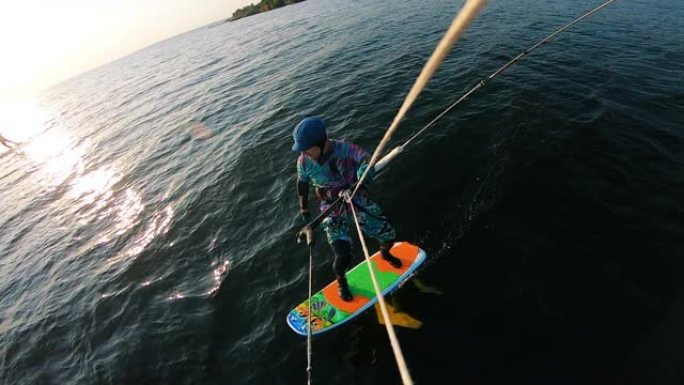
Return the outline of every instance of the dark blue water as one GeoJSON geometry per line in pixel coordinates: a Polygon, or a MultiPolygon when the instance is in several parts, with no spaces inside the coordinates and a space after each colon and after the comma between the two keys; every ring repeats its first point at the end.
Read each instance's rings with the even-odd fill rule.
{"type": "MultiPolygon", "coordinates": [[[[286,312],[306,297],[308,252],[293,241],[298,219],[290,131],[304,115],[323,116],[332,134],[374,149],[461,2],[412,0],[393,2],[311,0],[266,13],[177,36],[52,88],[33,101],[3,111],[2,134],[23,143],[21,151],[0,157],[0,382],[6,384],[301,384],[306,382],[306,344],[284,324],[286,312]],[[193,128],[199,126],[216,134],[202,141],[193,128]]],[[[421,244],[430,257],[418,277],[444,294],[424,294],[408,283],[392,298],[396,306],[424,322],[422,328],[396,330],[415,383],[636,384],[678,384],[684,381],[684,286],[680,277],[684,272],[684,4],[677,1],[619,1],[539,49],[479,91],[414,142],[375,185],[375,193],[403,239],[421,244]]],[[[398,130],[394,145],[408,138],[469,88],[522,50],[599,3],[594,1],[492,1],[453,51],[398,130]]],[[[370,311],[352,323],[313,339],[313,376],[318,384],[397,384],[400,379],[384,327],[370,311]]],[[[314,287],[320,287],[332,278],[330,253],[320,234],[315,252],[314,287]]]]}

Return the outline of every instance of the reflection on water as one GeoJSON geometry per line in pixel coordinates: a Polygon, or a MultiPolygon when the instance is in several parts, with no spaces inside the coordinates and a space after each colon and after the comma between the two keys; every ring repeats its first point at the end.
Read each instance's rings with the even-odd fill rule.
{"type": "Polygon", "coordinates": [[[214,284],[212,288],[205,295],[211,295],[219,289],[224,276],[229,270],[231,264],[229,260],[224,260],[221,262],[216,264],[213,269],[213,278],[214,284]]]}
{"type": "Polygon", "coordinates": [[[108,243],[113,239],[123,234],[128,230],[140,223],[141,217],[145,206],[139,193],[132,189],[127,188],[119,198],[110,198],[102,203],[103,209],[96,212],[98,219],[104,219],[108,218],[112,221],[109,230],[101,234],[98,243],[108,243]]]}
{"type": "Polygon", "coordinates": [[[111,187],[121,178],[112,170],[104,168],[101,168],[81,176],[72,184],[70,192],[71,197],[80,199],[85,204],[91,204],[97,201],[101,201],[106,199],[112,195],[111,187]],[[105,199],[100,199],[101,197],[105,199]]]}
{"type": "Polygon", "coordinates": [[[130,257],[135,256],[141,252],[157,237],[167,232],[174,214],[173,208],[169,205],[162,210],[154,213],[151,219],[143,232],[138,234],[134,239],[131,245],[125,254],[130,257]]]}
{"type": "Polygon", "coordinates": [[[22,152],[31,162],[35,170],[39,171],[42,183],[49,187],[53,187],[59,185],[68,179],[72,175],[82,173],[83,167],[83,160],[87,152],[88,145],[74,146],[74,139],[63,130],[58,127],[50,131],[45,132],[33,138],[22,146],[22,152]]]}
{"type": "Polygon", "coordinates": [[[39,172],[38,176],[41,183],[49,187],[53,187],[65,182],[70,175],[81,173],[83,169],[83,161],[89,147],[89,142],[76,146],[76,139],[72,136],[58,123],[52,122],[48,126],[49,112],[42,108],[34,98],[0,105],[0,133],[5,137],[20,144],[18,152],[29,160],[34,170],[39,172]]]}
{"type": "MultiPolygon", "coordinates": [[[[50,118],[50,113],[35,100],[27,100],[0,106],[0,134],[9,139],[20,143],[21,147],[17,153],[29,161],[30,171],[34,176],[34,182],[50,189],[65,184],[68,189],[66,196],[70,201],[69,205],[78,209],[72,211],[75,217],[73,222],[84,228],[103,229],[93,235],[98,245],[112,242],[145,221],[144,215],[145,205],[139,191],[130,187],[115,187],[123,178],[114,165],[102,165],[93,170],[87,170],[86,165],[96,163],[98,154],[93,152],[93,147],[89,140],[81,140],[70,133],[68,129],[50,118]]],[[[133,235],[128,247],[120,255],[128,258],[137,256],[156,238],[167,231],[174,215],[174,211],[170,204],[163,209],[153,212],[147,223],[139,233],[133,235]]]]}

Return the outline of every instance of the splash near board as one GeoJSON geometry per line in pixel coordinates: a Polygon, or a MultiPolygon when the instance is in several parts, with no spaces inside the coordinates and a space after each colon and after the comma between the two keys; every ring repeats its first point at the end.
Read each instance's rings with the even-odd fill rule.
{"type": "MultiPolygon", "coordinates": [[[[352,301],[346,302],[339,297],[337,280],[335,280],[318,292],[312,295],[311,302],[313,310],[312,315],[312,336],[328,331],[352,319],[374,305],[377,301],[373,283],[365,260],[347,272],[346,276],[351,291],[354,297],[352,301]]],[[[397,288],[415,273],[417,269],[426,259],[426,253],[418,247],[406,242],[397,242],[390,250],[391,254],[402,260],[402,267],[394,268],[386,261],[381,258],[381,253],[377,252],[370,257],[374,272],[382,293],[386,295],[397,288]]],[[[287,314],[287,324],[298,334],[306,336],[308,332],[307,328],[309,307],[309,301],[307,299],[287,314]]]]}

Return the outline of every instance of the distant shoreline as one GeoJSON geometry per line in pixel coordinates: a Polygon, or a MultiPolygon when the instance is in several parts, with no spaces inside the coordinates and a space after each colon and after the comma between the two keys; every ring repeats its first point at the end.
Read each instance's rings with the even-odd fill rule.
{"type": "Polygon", "coordinates": [[[239,9],[234,12],[231,18],[226,21],[233,21],[256,14],[269,11],[273,9],[278,8],[300,2],[304,1],[306,0],[262,0],[257,4],[252,4],[239,9]]]}

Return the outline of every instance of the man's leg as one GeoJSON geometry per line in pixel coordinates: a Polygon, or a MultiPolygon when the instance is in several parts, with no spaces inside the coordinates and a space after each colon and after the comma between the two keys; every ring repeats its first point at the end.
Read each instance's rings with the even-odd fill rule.
{"type": "Polygon", "coordinates": [[[398,258],[394,256],[390,253],[390,250],[393,245],[395,240],[384,242],[380,242],[380,250],[382,254],[382,258],[386,260],[391,265],[395,268],[400,268],[402,265],[402,261],[398,258]]]}
{"type": "Polygon", "coordinates": [[[367,200],[362,210],[359,210],[359,221],[362,228],[363,232],[376,239],[379,243],[382,256],[391,265],[396,268],[400,268],[403,262],[389,252],[396,239],[396,232],[389,220],[382,212],[381,208],[374,202],[367,200]]]}
{"type": "Polygon", "coordinates": [[[345,275],[351,259],[351,243],[348,241],[339,239],[331,243],[334,255],[333,268],[339,287],[339,296],[345,301],[351,301],[353,297],[350,291],[345,275]]]}
{"type": "Polygon", "coordinates": [[[322,223],[329,243],[332,249],[334,256],[332,267],[339,286],[339,295],[345,301],[351,301],[353,297],[350,291],[345,275],[351,260],[351,239],[348,233],[344,218],[338,217],[328,217],[322,223]]]}

